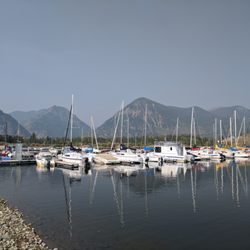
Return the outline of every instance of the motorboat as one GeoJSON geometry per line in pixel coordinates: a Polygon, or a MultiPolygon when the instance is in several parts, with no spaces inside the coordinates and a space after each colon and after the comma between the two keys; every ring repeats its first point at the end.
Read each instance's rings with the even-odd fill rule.
{"type": "Polygon", "coordinates": [[[42,167],[50,167],[55,166],[55,161],[51,153],[49,152],[42,152],[44,151],[40,152],[35,156],[37,166],[42,167]]]}
{"type": "Polygon", "coordinates": [[[156,142],[154,146],[154,156],[156,156],[161,159],[165,162],[190,162],[193,158],[193,156],[192,155],[188,155],[186,150],[184,146],[181,143],[168,141],[163,141],[159,142],[156,142]]]}
{"type": "Polygon", "coordinates": [[[143,157],[135,153],[130,149],[124,149],[126,150],[112,151],[109,153],[119,161],[122,163],[127,164],[125,163],[132,164],[142,164],[143,162],[143,157]]]}

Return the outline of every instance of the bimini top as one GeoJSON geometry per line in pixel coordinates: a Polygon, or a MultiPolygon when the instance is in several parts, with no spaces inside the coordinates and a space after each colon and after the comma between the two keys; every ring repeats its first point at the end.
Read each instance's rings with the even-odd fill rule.
{"type": "Polygon", "coordinates": [[[155,141],[154,146],[181,146],[181,143],[180,142],[168,141],[155,141]]]}

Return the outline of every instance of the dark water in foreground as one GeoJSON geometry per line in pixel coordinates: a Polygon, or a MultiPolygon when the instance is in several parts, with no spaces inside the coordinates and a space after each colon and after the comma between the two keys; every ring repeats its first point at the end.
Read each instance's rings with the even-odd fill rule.
{"type": "Polygon", "coordinates": [[[7,199],[12,206],[16,206],[24,213],[27,220],[32,223],[36,230],[51,247],[57,247],[61,249],[250,249],[250,202],[248,190],[249,186],[250,162],[224,162],[222,163],[201,163],[184,167],[180,165],[168,165],[163,172],[157,172],[153,169],[139,171],[136,176],[121,177],[119,173],[109,169],[94,169],[86,176],[84,172],[80,173],[58,169],[51,171],[41,171],[34,166],[10,167],[0,167],[0,197],[7,199]]]}

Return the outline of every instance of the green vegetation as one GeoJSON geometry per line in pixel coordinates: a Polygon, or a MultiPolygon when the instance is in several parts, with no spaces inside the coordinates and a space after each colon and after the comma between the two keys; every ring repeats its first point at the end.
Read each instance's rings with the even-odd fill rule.
{"type": "MultiPolygon", "coordinates": [[[[33,134],[28,138],[13,136],[7,136],[7,137],[0,135],[0,144],[21,142],[26,145],[30,145],[51,146],[64,146],[64,138],[51,138],[53,137],[38,138],[35,133],[31,133],[33,134]]],[[[175,141],[174,137],[168,136],[167,137],[161,136],[157,136],[155,137],[147,137],[147,146],[152,146],[155,141],[162,141],[166,140],[171,141],[175,141]]],[[[144,145],[144,137],[134,137],[129,139],[129,143],[130,147],[142,148],[144,145]]],[[[85,145],[92,145],[90,137],[79,138],[81,137],[73,138],[73,145],[78,146],[85,145]]],[[[100,148],[110,148],[112,140],[111,138],[98,138],[98,143],[100,148]]],[[[212,140],[205,138],[197,138],[197,145],[203,145],[205,146],[212,145],[212,140]]],[[[178,141],[188,146],[189,145],[190,135],[180,135],[178,141]]],[[[120,138],[117,138],[115,144],[117,147],[120,143],[120,138]]],[[[127,138],[123,138],[123,143],[127,146],[127,138]]],[[[68,140],[65,144],[69,144],[68,140]]]]}

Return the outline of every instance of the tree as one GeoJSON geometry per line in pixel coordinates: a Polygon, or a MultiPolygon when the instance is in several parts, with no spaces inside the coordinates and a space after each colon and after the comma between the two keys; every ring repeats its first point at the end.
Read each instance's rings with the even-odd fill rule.
{"type": "Polygon", "coordinates": [[[32,143],[36,143],[37,139],[36,134],[33,132],[30,138],[30,142],[32,143]]]}

